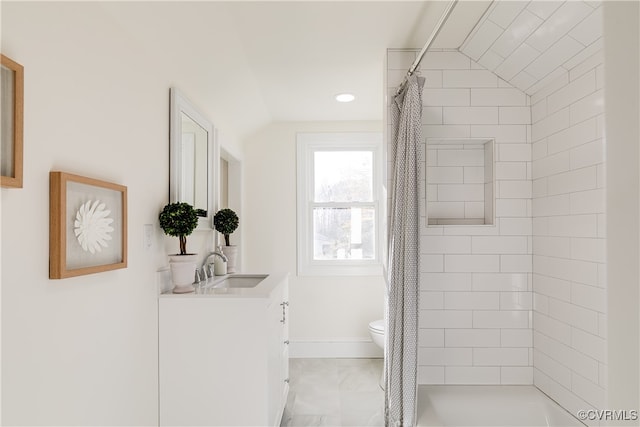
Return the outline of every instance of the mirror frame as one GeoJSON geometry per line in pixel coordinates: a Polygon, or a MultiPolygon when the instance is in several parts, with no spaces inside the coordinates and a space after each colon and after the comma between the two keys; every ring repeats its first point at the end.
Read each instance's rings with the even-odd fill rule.
{"type": "MultiPolygon", "coordinates": [[[[12,155],[12,170],[13,174],[10,176],[0,175],[0,186],[11,188],[23,188],[23,126],[24,94],[24,70],[23,66],[0,53],[0,61],[2,66],[13,72],[13,98],[8,101],[12,104],[13,114],[13,134],[10,141],[4,140],[0,141],[3,147],[10,144],[12,155]]],[[[3,87],[0,92],[4,98],[6,92],[3,87]]]]}
{"type": "Polygon", "coordinates": [[[175,88],[170,88],[170,154],[169,199],[172,204],[181,200],[180,192],[182,127],[182,112],[207,131],[207,217],[199,217],[197,230],[213,230],[213,219],[217,202],[217,187],[216,183],[217,171],[215,160],[219,158],[217,138],[217,132],[212,123],[201,113],[197,110],[193,103],[175,88]]]}

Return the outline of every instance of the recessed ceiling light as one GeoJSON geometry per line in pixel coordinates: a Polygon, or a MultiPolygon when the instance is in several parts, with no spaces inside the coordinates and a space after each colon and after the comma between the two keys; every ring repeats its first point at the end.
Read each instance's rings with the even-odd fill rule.
{"type": "Polygon", "coordinates": [[[348,93],[342,93],[335,96],[336,101],[340,102],[344,102],[344,103],[348,102],[352,102],[355,98],[356,97],[352,94],[348,93]]]}

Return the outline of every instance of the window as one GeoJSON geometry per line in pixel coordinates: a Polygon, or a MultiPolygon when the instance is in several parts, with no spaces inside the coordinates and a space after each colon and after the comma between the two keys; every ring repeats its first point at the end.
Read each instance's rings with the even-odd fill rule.
{"type": "Polygon", "coordinates": [[[368,275],[381,274],[380,221],[382,184],[381,169],[381,133],[302,133],[297,136],[298,220],[298,272],[302,275],[368,275]]]}

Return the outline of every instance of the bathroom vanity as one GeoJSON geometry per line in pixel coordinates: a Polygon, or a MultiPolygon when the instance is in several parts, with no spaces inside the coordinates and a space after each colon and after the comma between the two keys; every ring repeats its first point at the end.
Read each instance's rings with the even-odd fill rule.
{"type": "Polygon", "coordinates": [[[167,293],[159,295],[159,422],[161,426],[190,425],[225,426],[244,425],[279,426],[288,392],[288,274],[270,274],[260,281],[260,276],[238,275],[222,276],[197,289],[196,293],[179,295],[167,293]]]}

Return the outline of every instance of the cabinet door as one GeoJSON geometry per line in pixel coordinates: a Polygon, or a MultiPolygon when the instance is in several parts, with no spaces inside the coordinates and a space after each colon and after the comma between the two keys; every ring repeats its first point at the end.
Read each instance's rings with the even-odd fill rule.
{"type": "Polygon", "coordinates": [[[268,346],[266,318],[267,301],[247,301],[241,299],[165,298],[159,302],[159,392],[160,426],[261,426],[267,424],[267,404],[265,394],[268,367],[264,357],[268,346]]]}
{"type": "Polygon", "coordinates": [[[281,355],[282,379],[285,384],[283,388],[283,404],[286,404],[289,387],[289,334],[290,308],[288,292],[288,280],[285,280],[284,284],[282,285],[283,291],[282,297],[285,304],[284,307],[285,321],[282,325],[282,351],[281,355]]]}
{"type": "Polygon", "coordinates": [[[281,416],[283,380],[282,377],[282,365],[281,360],[283,337],[282,333],[283,327],[283,316],[282,291],[276,291],[272,297],[267,312],[268,332],[268,418],[271,425],[279,425],[281,420],[277,419],[281,416]]]}

